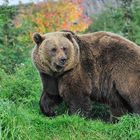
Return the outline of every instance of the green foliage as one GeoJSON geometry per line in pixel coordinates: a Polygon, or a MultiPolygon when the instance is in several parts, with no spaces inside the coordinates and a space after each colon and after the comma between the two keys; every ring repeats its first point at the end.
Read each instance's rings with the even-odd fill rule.
{"type": "Polygon", "coordinates": [[[14,18],[18,11],[17,7],[13,6],[2,5],[1,7],[0,5],[0,64],[1,68],[5,70],[5,72],[9,73],[13,73],[14,72],[16,67],[27,58],[28,55],[29,57],[29,51],[31,47],[30,44],[31,44],[30,41],[28,33],[24,26],[21,28],[16,27],[14,24],[14,18]]]}
{"type": "MultiPolygon", "coordinates": [[[[63,140],[84,140],[88,139],[99,140],[139,140],[140,136],[139,130],[140,128],[140,117],[135,115],[128,115],[121,117],[119,122],[115,124],[110,124],[103,122],[99,120],[87,120],[83,118],[76,116],[70,116],[63,114],[65,109],[63,103],[58,109],[62,114],[54,118],[48,118],[44,116],[40,113],[38,104],[40,96],[41,90],[41,81],[39,80],[39,76],[36,70],[30,61],[23,64],[18,68],[17,68],[15,73],[11,75],[7,75],[4,71],[0,71],[0,113],[0,135],[2,140],[20,140],[24,139],[31,140],[63,140]]],[[[103,113],[105,111],[103,106],[97,106],[97,104],[93,104],[94,106],[95,115],[99,114],[101,118],[101,116],[107,113],[103,113]],[[103,111],[102,113],[97,111],[103,111]]]]}
{"type": "Polygon", "coordinates": [[[122,5],[120,7],[116,8],[111,7],[107,7],[106,10],[97,16],[93,16],[93,24],[89,27],[87,31],[93,32],[98,31],[110,31],[116,33],[117,33],[124,36],[129,39],[137,43],[138,44],[140,44],[140,14],[139,16],[140,10],[140,2],[136,0],[129,0],[132,2],[126,1],[124,1],[122,5]]]}
{"type": "Polygon", "coordinates": [[[7,75],[5,74],[2,78],[3,72],[1,76],[1,72],[0,74],[1,80],[0,93],[1,91],[0,98],[7,99],[15,103],[20,104],[21,102],[25,104],[26,103],[33,101],[37,101],[37,97],[41,95],[39,95],[40,91],[40,87],[41,83],[39,79],[39,77],[36,70],[35,69],[31,64],[31,63],[28,62],[23,64],[18,68],[16,70],[16,74],[14,75],[7,75]]]}
{"type": "Polygon", "coordinates": [[[18,140],[22,139],[33,140],[43,140],[41,139],[48,140],[56,139],[61,140],[87,140],[85,139],[97,140],[139,140],[140,136],[139,130],[140,128],[140,118],[137,116],[129,116],[129,115],[122,117],[119,123],[115,124],[107,124],[100,121],[86,120],[77,116],[74,116],[62,115],[55,118],[50,119],[45,117],[38,113],[38,108],[32,107],[28,108],[28,106],[23,105],[17,106],[13,103],[5,100],[1,100],[0,102],[1,104],[0,109],[1,115],[0,113],[1,118],[0,125],[2,131],[1,132],[2,140],[4,140],[8,139],[13,140],[17,139],[18,140]]]}

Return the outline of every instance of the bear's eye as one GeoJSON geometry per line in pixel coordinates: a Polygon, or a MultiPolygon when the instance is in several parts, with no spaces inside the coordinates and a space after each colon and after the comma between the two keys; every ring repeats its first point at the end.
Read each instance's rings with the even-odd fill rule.
{"type": "Polygon", "coordinates": [[[52,48],[51,51],[52,52],[54,53],[58,50],[56,48],[52,48]]]}
{"type": "Polygon", "coordinates": [[[65,51],[66,53],[67,49],[66,47],[65,47],[63,47],[63,51],[65,51]]]}

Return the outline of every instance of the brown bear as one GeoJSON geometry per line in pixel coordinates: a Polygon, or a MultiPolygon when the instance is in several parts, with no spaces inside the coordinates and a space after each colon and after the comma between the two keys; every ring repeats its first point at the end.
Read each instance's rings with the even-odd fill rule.
{"type": "Polygon", "coordinates": [[[57,105],[63,101],[68,105],[70,114],[79,113],[87,117],[89,116],[91,109],[91,100],[103,103],[109,105],[113,116],[120,116],[128,112],[132,112],[140,114],[140,47],[128,40],[118,35],[108,32],[103,32],[103,31],[82,35],[78,35],[70,31],[62,31],[58,32],[48,33],[44,35],[40,35],[39,33],[35,33],[33,37],[36,44],[32,54],[33,61],[40,74],[42,80],[43,86],[43,92],[40,101],[40,107],[42,112],[47,116],[54,116],[54,106],[57,105]]]}

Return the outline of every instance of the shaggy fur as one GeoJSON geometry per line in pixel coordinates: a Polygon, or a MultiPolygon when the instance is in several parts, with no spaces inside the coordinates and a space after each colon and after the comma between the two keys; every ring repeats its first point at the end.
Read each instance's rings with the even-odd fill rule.
{"type": "Polygon", "coordinates": [[[113,116],[120,116],[128,112],[132,112],[140,114],[140,49],[137,45],[130,41],[118,35],[112,33],[106,32],[98,32],[82,35],[77,35],[71,32],[67,31],[65,32],[56,32],[47,34],[43,36],[35,34],[34,39],[37,45],[33,51],[33,60],[36,66],[40,73],[41,78],[43,83],[43,92],[40,101],[40,107],[43,113],[48,116],[52,116],[56,114],[54,114],[53,107],[58,104],[63,100],[66,102],[69,108],[69,112],[72,114],[79,112],[85,116],[89,116],[91,109],[91,100],[100,102],[109,105],[113,116]],[[48,42],[48,48],[54,46],[59,48],[67,42],[69,50],[67,56],[66,64],[63,71],[59,72],[55,71],[52,66],[47,57],[48,53],[44,48],[45,44],[48,40],[52,42],[48,42]],[[41,39],[37,38],[41,37],[41,39]]]}

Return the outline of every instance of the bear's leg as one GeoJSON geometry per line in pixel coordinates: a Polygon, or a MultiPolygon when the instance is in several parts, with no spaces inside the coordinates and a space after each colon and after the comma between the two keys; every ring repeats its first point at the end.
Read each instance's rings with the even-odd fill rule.
{"type": "Polygon", "coordinates": [[[140,86],[139,85],[140,81],[136,82],[135,81],[135,85],[137,82],[137,87],[136,85],[135,88],[131,88],[130,91],[132,93],[128,94],[130,95],[129,101],[130,99],[130,105],[132,109],[133,113],[139,114],[140,116],[140,86]]]}
{"type": "MultiPolygon", "coordinates": [[[[138,101],[138,99],[136,100],[132,102],[131,101],[131,106],[133,110],[133,112],[140,115],[140,101],[138,101]]],[[[140,100],[140,99],[139,99],[139,100],[140,100]]]]}
{"type": "Polygon", "coordinates": [[[40,103],[40,108],[43,114],[49,117],[54,116],[55,116],[55,114],[53,110],[55,106],[62,102],[62,98],[58,95],[51,95],[46,92],[43,92],[41,97],[40,101],[39,105],[40,103]]]}
{"type": "Polygon", "coordinates": [[[129,109],[131,110],[131,114],[133,111],[133,113],[140,114],[140,71],[135,71],[135,73],[129,72],[127,74],[127,71],[124,72],[126,75],[124,78],[123,75],[120,77],[118,79],[116,83],[116,88],[117,86],[118,91],[120,91],[120,94],[124,100],[126,100],[129,106],[128,110],[129,109]]]}
{"type": "Polygon", "coordinates": [[[117,122],[118,121],[118,117],[122,117],[120,116],[124,115],[128,113],[132,113],[132,108],[129,103],[127,99],[128,98],[124,98],[126,97],[120,95],[119,90],[116,90],[115,95],[117,96],[114,96],[115,101],[113,101],[115,102],[111,104],[110,111],[111,111],[110,114],[111,114],[110,117],[110,122],[117,122]]]}
{"type": "Polygon", "coordinates": [[[118,121],[118,117],[120,117],[125,114],[129,112],[127,108],[123,107],[119,106],[121,107],[111,107],[110,110],[111,111],[110,114],[110,120],[109,121],[113,123],[117,122],[118,121]]]}
{"type": "Polygon", "coordinates": [[[54,107],[62,102],[62,98],[59,95],[57,85],[57,80],[54,78],[43,73],[40,73],[41,78],[43,86],[43,90],[42,95],[40,99],[40,108],[43,114],[47,116],[53,116],[55,115],[54,111],[54,107]]]}
{"type": "Polygon", "coordinates": [[[91,110],[91,102],[90,97],[86,95],[87,96],[82,95],[84,96],[81,95],[81,96],[78,95],[70,98],[72,100],[70,100],[68,105],[69,107],[69,113],[72,114],[77,114],[81,116],[83,116],[87,118],[91,117],[90,116],[91,110]]]}

